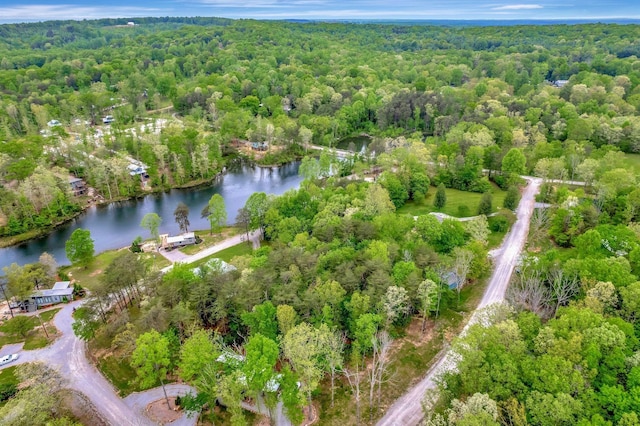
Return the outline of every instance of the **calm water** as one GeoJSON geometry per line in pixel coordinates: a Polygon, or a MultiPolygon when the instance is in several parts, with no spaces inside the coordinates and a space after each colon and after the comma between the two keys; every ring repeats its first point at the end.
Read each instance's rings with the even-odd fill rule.
{"type": "Polygon", "coordinates": [[[82,228],[90,230],[95,246],[96,253],[130,245],[134,238],[139,235],[146,239],[150,237],[148,231],[139,226],[142,218],[145,214],[155,212],[163,219],[159,233],[179,234],[179,226],[174,222],[173,212],[180,201],[184,203],[190,208],[190,230],[209,229],[209,221],[200,217],[200,213],[213,194],[218,193],[224,198],[229,223],[234,223],[239,208],[243,207],[249,196],[255,192],[264,192],[268,194],[281,194],[290,189],[298,187],[302,179],[298,175],[299,162],[295,162],[278,168],[266,169],[256,167],[240,166],[233,168],[211,185],[194,189],[178,189],[158,195],[150,195],[140,199],[127,201],[92,207],[76,219],[58,228],[46,236],[26,242],[17,246],[0,249],[0,268],[7,266],[14,262],[21,265],[36,262],[41,254],[46,251],[53,255],[59,264],[68,264],[64,248],[66,241],[75,229],[82,228]]]}

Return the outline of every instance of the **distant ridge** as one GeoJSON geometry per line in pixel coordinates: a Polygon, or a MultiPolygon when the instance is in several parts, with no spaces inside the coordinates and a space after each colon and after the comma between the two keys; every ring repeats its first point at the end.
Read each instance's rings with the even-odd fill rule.
{"type": "Polygon", "coordinates": [[[438,19],[420,20],[422,19],[414,20],[401,19],[391,20],[366,19],[316,20],[286,20],[289,22],[306,23],[304,22],[327,22],[342,23],[365,24],[402,25],[417,25],[454,26],[509,26],[532,25],[571,25],[594,24],[609,24],[636,25],[640,24],[640,19],[617,18],[615,19],[551,19],[511,20],[443,20],[438,19]]]}

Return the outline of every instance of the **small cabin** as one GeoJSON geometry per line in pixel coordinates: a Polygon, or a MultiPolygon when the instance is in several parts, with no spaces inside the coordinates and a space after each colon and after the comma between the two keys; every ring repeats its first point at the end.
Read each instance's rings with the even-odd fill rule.
{"type": "Polygon", "coordinates": [[[69,177],[69,184],[74,196],[78,196],[85,195],[87,191],[87,187],[85,182],[82,179],[74,177],[69,177]]]}
{"type": "Polygon", "coordinates": [[[131,176],[133,176],[140,175],[138,176],[146,175],[146,167],[143,166],[145,165],[139,164],[130,163],[127,167],[131,176]]]}

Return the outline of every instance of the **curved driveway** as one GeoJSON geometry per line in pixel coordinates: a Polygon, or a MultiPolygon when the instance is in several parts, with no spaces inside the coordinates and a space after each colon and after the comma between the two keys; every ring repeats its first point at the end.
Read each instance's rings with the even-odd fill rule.
{"type": "MultiPolygon", "coordinates": [[[[531,217],[534,209],[535,197],[539,190],[542,180],[538,178],[527,178],[528,182],[516,212],[517,219],[502,244],[500,250],[496,251],[494,260],[496,265],[482,299],[473,315],[461,333],[464,334],[467,328],[479,320],[478,310],[495,303],[503,301],[512,274],[527,237],[531,217]]],[[[378,421],[377,426],[411,426],[419,424],[423,417],[422,402],[427,390],[437,388],[436,380],[443,373],[455,367],[456,361],[456,354],[445,348],[437,356],[438,360],[429,370],[423,379],[395,402],[388,410],[382,419],[378,421]]]]}
{"type": "MultiPolygon", "coordinates": [[[[78,301],[66,305],[54,318],[55,327],[63,334],[54,343],[43,349],[28,351],[22,350],[22,344],[5,345],[0,351],[0,356],[11,353],[19,353],[20,357],[17,361],[0,367],[0,370],[15,365],[35,361],[40,361],[59,370],[67,380],[69,387],[82,393],[88,397],[105,421],[112,425],[125,426],[138,426],[155,425],[152,421],[144,415],[144,409],[148,403],[155,401],[163,397],[161,388],[157,388],[131,395],[123,400],[117,394],[114,388],[94,366],[87,360],[85,352],[87,346],[74,335],[71,325],[73,308],[79,306],[83,301],[78,301]]],[[[185,395],[190,387],[182,385],[167,385],[167,392],[170,396],[185,395]]],[[[187,418],[184,414],[181,418],[172,423],[173,425],[192,426],[197,423],[197,416],[187,418]]]]}

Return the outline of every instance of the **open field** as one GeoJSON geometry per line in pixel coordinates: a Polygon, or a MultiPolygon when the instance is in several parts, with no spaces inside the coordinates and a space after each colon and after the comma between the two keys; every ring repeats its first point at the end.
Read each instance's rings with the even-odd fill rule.
{"type": "MultiPolygon", "coordinates": [[[[437,211],[456,217],[471,216],[477,215],[478,206],[482,195],[481,193],[466,192],[448,188],[446,190],[446,205],[440,210],[436,210],[433,206],[433,202],[436,192],[435,188],[430,188],[428,194],[422,202],[409,201],[396,212],[400,214],[409,214],[413,216],[423,215],[437,211]],[[461,214],[460,207],[465,205],[468,210],[466,214],[461,214]]],[[[493,212],[498,211],[498,207],[502,207],[506,192],[492,184],[492,189],[493,201],[492,199],[493,212]]]]}

